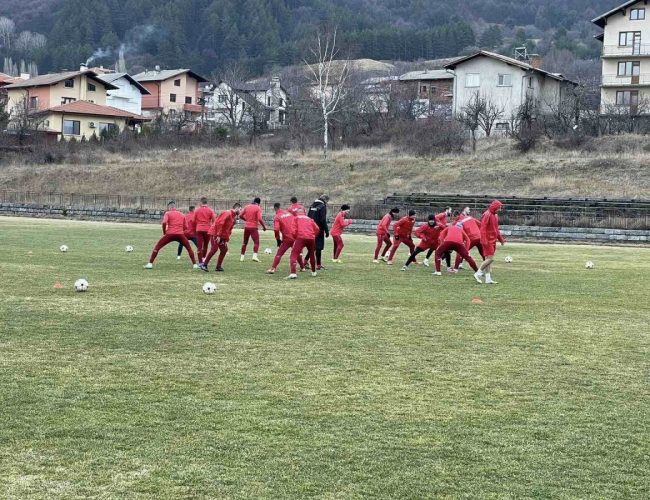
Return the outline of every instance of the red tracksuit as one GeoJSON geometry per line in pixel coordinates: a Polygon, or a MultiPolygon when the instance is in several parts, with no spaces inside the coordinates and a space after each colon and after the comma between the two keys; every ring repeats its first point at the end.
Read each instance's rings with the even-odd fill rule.
{"type": "Polygon", "coordinates": [[[156,243],[151,255],[149,262],[153,264],[160,250],[165,246],[173,241],[180,243],[187,251],[193,264],[196,264],[194,253],[185,234],[186,229],[185,218],[182,213],[173,208],[164,214],[162,224],[164,236],[156,243]]]}
{"type": "Polygon", "coordinates": [[[420,241],[417,247],[422,250],[434,250],[438,247],[440,235],[445,228],[439,225],[431,226],[427,223],[425,223],[418,227],[415,233],[416,237],[420,238],[420,241]]]}
{"type": "Polygon", "coordinates": [[[312,272],[316,272],[316,258],[315,254],[316,246],[315,240],[320,232],[320,229],[314,220],[305,215],[300,215],[295,218],[295,225],[293,233],[295,242],[293,248],[290,260],[291,273],[295,274],[299,256],[305,247],[308,251],[308,257],[312,272]]]}
{"type": "Polygon", "coordinates": [[[395,240],[390,252],[388,260],[392,261],[399,246],[403,243],[407,245],[411,254],[416,248],[411,236],[415,222],[415,218],[413,217],[405,216],[395,223],[393,231],[394,231],[395,240]]]}
{"type": "Polygon", "coordinates": [[[208,233],[212,236],[211,245],[211,249],[204,262],[207,267],[211,259],[218,251],[220,252],[217,263],[217,268],[222,267],[223,262],[228,252],[228,243],[231,237],[236,221],[236,212],[233,210],[226,210],[219,215],[208,233]]]}
{"type": "Polygon", "coordinates": [[[205,205],[196,209],[194,213],[194,232],[196,236],[199,260],[202,263],[209,250],[210,237],[208,233],[216,218],[214,211],[209,206],[205,205]]]}
{"type": "MultiPolygon", "coordinates": [[[[290,211],[280,210],[276,215],[274,219],[274,230],[276,233],[276,238],[282,240],[282,244],[279,247],[271,267],[271,269],[276,269],[285,253],[294,246],[295,221],[295,217],[290,211]]],[[[298,257],[298,264],[302,270],[304,268],[304,262],[300,254],[298,257]]]]}
{"type": "Polygon", "coordinates": [[[354,222],[354,221],[350,219],[346,219],[346,212],[339,212],[336,217],[331,230],[330,233],[332,237],[334,245],[333,256],[334,259],[338,259],[340,256],[344,247],[344,243],[342,238],[342,234],[346,228],[354,222]]]}
{"type": "Polygon", "coordinates": [[[435,259],[436,272],[440,272],[442,255],[448,252],[455,251],[465,259],[474,271],[478,270],[476,263],[470,255],[468,251],[470,240],[468,236],[463,230],[462,228],[454,224],[443,230],[440,236],[441,243],[436,250],[435,259]]]}
{"type": "Polygon", "coordinates": [[[389,213],[384,216],[381,221],[377,228],[376,232],[377,238],[377,243],[375,251],[374,258],[376,261],[379,257],[379,254],[383,245],[386,245],[381,255],[383,257],[387,254],[390,249],[392,245],[392,241],[390,235],[390,226],[393,220],[393,216],[389,213]]]}
{"type": "Polygon", "coordinates": [[[306,214],[307,212],[304,206],[299,203],[296,203],[291,205],[288,209],[288,211],[294,215],[306,214]]]}
{"type": "Polygon", "coordinates": [[[260,244],[260,240],[258,226],[259,224],[266,232],[266,227],[263,220],[261,207],[256,204],[250,204],[243,209],[240,214],[240,218],[245,222],[244,227],[244,238],[241,250],[241,255],[245,254],[250,239],[252,238],[254,246],[253,251],[254,253],[258,253],[260,244]]]}
{"type": "MultiPolygon", "coordinates": [[[[463,229],[470,239],[470,243],[468,251],[476,247],[482,259],[484,259],[483,249],[481,243],[481,234],[480,229],[481,225],[479,221],[468,215],[460,215],[453,223],[460,223],[463,225],[463,229]]],[[[457,270],[462,262],[462,257],[457,254],[454,265],[457,270]]]]}
{"type": "Polygon", "coordinates": [[[490,257],[495,255],[496,251],[496,242],[498,241],[503,244],[504,240],[499,229],[499,220],[497,212],[502,208],[503,204],[498,200],[494,200],[490,205],[488,209],[483,215],[481,222],[480,233],[480,241],[485,257],[490,257]]]}

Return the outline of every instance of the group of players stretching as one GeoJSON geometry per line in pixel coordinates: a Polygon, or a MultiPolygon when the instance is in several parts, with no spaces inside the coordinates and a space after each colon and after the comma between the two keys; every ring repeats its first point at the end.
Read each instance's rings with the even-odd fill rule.
{"type": "MultiPolygon", "coordinates": [[[[457,273],[465,260],[475,272],[474,277],[480,283],[496,284],[491,275],[491,268],[496,250],[496,242],[505,243],[499,230],[498,213],[502,207],[501,201],[494,200],[479,221],[471,216],[468,206],[450,223],[451,209],[436,215],[430,215],[427,221],[415,230],[415,236],[421,240],[416,247],[413,239],[416,211],[410,210],[406,216],[397,220],[400,210],[396,207],[383,217],[376,231],[377,241],[374,256],[374,264],[381,260],[391,265],[398,249],[403,244],[409,248],[410,254],[401,271],[406,271],[420,253],[427,252],[423,265],[429,266],[429,260],[434,254],[435,270],[434,275],[441,276],[441,260],[446,259],[448,272],[457,273]],[[480,269],[469,253],[475,247],[483,259],[480,269]],[[451,265],[452,252],[456,252],[455,265],[451,265]]],[[[260,244],[259,229],[267,230],[258,198],[244,208],[239,203],[217,215],[209,206],[207,198],[202,198],[199,208],[191,207],[186,215],[177,210],[173,201],[169,203],[162,222],[163,236],[157,243],[145,268],[151,269],[159,251],[170,242],[178,242],[178,260],[186,249],[194,267],[207,272],[212,258],[218,254],[215,271],[224,272],[223,263],[228,251],[228,245],[238,217],[244,222],[244,234],[240,260],[244,262],[250,239],[253,243],[253,262],[260,262],[258,255],[260,244]],[[190,241],[196,245],[198,261],[195,257],[190,241]]],[[[286,210],[278,202],[274,206],[273,228],[278,249],[268,274],[275,274],[283,256],[290,250],[290,279],[297,279],[297,269],[305,271],[308,262],[313,276],[325,268],[321,263],[325,239],[331,236],[333,240],[333,263],[341,263],[341,254],[344,247],[343,232],[353,222],[349,217],[350,205],[342,205],[330,232],[327,223],[327,205],[329,198],[324,194],[307,209],[294,197],[286,210]]]]}

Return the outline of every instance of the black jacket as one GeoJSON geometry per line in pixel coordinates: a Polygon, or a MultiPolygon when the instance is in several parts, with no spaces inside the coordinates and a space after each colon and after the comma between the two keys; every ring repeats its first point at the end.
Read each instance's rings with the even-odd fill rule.
{"type": "Polygon", "coordinates": [[[321,234],[328,236],[329,234],[329,229],[327,223],[327,207],[325,203],[320,200],[316,200],[311,206],[308,213],[309,217],[314,220],[321,230],[321,234]]]}

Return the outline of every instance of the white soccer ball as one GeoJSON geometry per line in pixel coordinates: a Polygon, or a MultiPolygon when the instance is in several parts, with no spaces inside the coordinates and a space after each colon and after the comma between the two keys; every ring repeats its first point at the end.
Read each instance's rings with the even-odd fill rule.
{"type": "Polygon", "coordinates": [[[585,265],[585,268],[588,269],[593,269],[594,267],[594,263],[591,261],[587,261],[585,265]]]}
{"type": "Polygon", "coordinates": [[[506,256],[505,258],[505,262],[509,264],[513,262],[513,260],[512,256],[506,256]]]}
{"type": "Polygon", "coordinates": [[[127,245],[125,249],[126,252],[129,253],[133,252],[134,251],[134,247],[130,245],[127,245]]]}
{"type": "Polygon", "coordinates": [[[204,294],[211,295],[215,293],[216,291],[216,286],[214,283],[208,282],[203,285],[202,290],[204,294]]]}
{"type": "Polygon", "coordinates": [[[74,284],[74,290],[77,292],[86,292],[88,289],[89,285],[86,279],[78,279],[74,284]]]}
{"type": "Polygon", "coordinates": [[[274,252],[273,251],[271,248],[266,248],[264,252],[265,254],[270,255],[274,252]]]}
{"type": "Polygon", "coordinates": [[[60,247],[60,251],[64,253],[68,251],[68,246],[64,245],[61,245],[60,247]]]}

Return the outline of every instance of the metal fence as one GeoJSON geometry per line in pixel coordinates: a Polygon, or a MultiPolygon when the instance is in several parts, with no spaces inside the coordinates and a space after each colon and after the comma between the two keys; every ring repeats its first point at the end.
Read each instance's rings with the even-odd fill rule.
{"type": "MultiPolygon", "coordinates": [[[[650,230],[650,202],[634,200],[608,200],[534,199],[506,199],[504,211],[500,214],[501,224],[558,227],[572,227],[650,230]]],[[[175,199],[179,210],[187,210],[189,206],[198,204],[198,200],[194,198],[167,196],[147,196],[112,194],[48,193],[0,190],[0,203],[40,205],[97,210],[165,210],[168,202],[175,199]]],[[[417,220],[424,221],[430,213],[440,213],[447,205],[458,209],[464,206],[470,206],[477,217],[484,211],[491,197],[452,197],[442,196],[435,202],[431,201],[427,203],[404,200],[400,201],[397,197],[390,197],[379,204],[352,204],[351,218],[376,221],[380,219],[393,207],[399,207],[404,214],[410,208],[417,210],[417,220]]],[[[223,199],[211,198],[207,201],[214,210],[224,210],[232,207],[234,203],[247,204],[251,199],[223,199]]],[[[265,216],[273,216],[273,200],[264,200],[261,205],[265,216]]],[[[335,215],[338,205],[331,203],[330,215],[335,215]]]]}

